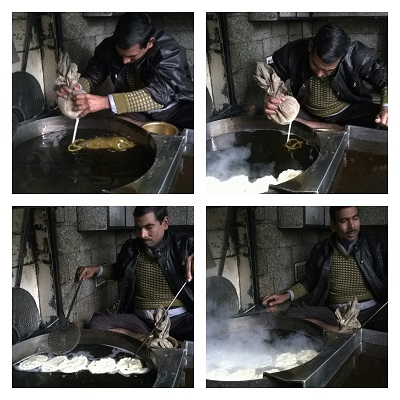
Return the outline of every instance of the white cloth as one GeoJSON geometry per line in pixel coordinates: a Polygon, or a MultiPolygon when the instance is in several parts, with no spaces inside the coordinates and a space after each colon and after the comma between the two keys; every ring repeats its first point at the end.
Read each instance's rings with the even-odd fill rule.
{"type": "Polygon", "coordinates": [[[342,307],[338,307],[335,312],[336,317],[338,318],[338,322],[340,327],[340,332],[348,332],[356,330],[361,328],[361,324],[357,318],[359,314],[360,310],[357,298],[355,297],[353,301],[349,301],[346,306],[342,307]]]}
{"type": "Polygon", "coordinates": [[[284,125],[288,124],[294,120],[298,114],[300,109],[300,106],[296,99],[292,96],[290,92],[286,87],[283,81],[278,76],[273,68],[269,65],[263,62],[258,62],[255,75],[253,76],[259,87],[265,91],[265,98],[269,97],[278,98],[280,99],[283,94],[287,98],[279,105],[275,115],[271,115],[272,120],[277,123],[284,125]]]}
{"type": "Polygon", "coordinates": [[[55,82],[55,86],[68,86],[74,92],[66,99],[57,96],[57,102],[62,113],[69,118],[73,119],[77,119],[81,111],[73,111],[74,104],[71,96],[80,93],[86,93],[83,89],[75,90],[74,88],[78,83],[80,75],[78,72],[78,68],[76,64],[71,62],[68,53],[62,53],[61,51],[58,64],[57,71],[58,76],[55,82]]]}

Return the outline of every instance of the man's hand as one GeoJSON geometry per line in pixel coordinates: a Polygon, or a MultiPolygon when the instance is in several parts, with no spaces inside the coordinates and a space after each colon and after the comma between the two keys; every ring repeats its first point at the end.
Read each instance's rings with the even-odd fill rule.
{"type": "MultiPolygon", "coordinates": [[[[73,90],[71,90],[68,86],[64,85],[65,86],[58,86],[56,92],[56,96],[59,97],[66,99],[70,96],[72,96],[73,90]]],[[[81,87],[78,83],[74,88],[74,90],[81,90],[81,87]]]]}
{"type": "Polygon", "coordinates": [[[281,98],[275,98],[271,96],[266,97],[264,105],[264,112],[267,118],[271,120],[273,115],[277,115],[278,106],[287,98],[283,95],[281,95],[281,98]]]}
{"type": "Polygon", "coordinates": [[[92,277],[101,271],[99,266],[82,266],[78,268],[76,272],[76,276],[78,280],[82,280],[84,281],[92,277]]]}
{"type": "Polygon", "coordinates": [[[110,107],[108,96],[102,96],[94,95],[86,93],[81,93],[73,96],[74,104],[73,111],[81,111],[79,118],[83,117],[90,113],[97,112],[97,111],[109,109],[110,107]]]}
{"type": "Polygon", "coordinates": [[[186,264],[186,278],[187,282],[189,282],[193,279],[194,275],[194,253],[187,257],[186,264]]]}
{"type": "Polygon", "coordinates": [[[282,304],[290,299],[290,294],[288,293],[284,293],[286,294],[274,294],[265,296],[262,300],[262,304],[266,307],[268,312],[275,313],[277,312],[277,308],[274,306],[281,304],[282,304]]]}
{"type": "Polygon", "coordinates": [[[376,115],[375,121],[378,125],[384,127],[388,127],[388,107],[382,107],[381,110],[377,116],[376,115]]]}

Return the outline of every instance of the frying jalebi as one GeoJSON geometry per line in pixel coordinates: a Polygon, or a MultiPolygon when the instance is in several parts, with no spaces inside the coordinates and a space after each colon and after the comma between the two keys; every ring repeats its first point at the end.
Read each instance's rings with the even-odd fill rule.
{"type": "Polygon", "coordinates": [[[67,149],[71,152],[79,151],[83,149],[96,150],[125,151],[126,149],[133,148],[135,144],[134,142],[122,136],[114,136],[110,137],[97,137],[90,139],[78,139],[69,145],[67,149]]]}
{"type": "Polygon", "coordinates": [[[286,142],[284,146],[288,149],[291,150],[293,150],[301,148],[303,144],[303,141],[297,140],[299,139],[291,138],[286,142]]]}

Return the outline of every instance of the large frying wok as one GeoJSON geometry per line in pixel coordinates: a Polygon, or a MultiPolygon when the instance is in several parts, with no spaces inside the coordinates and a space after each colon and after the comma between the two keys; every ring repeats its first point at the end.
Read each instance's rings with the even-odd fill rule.
{"type": "Polygon", "coordinates": [[[76,138],[90,139],[96,136],[111,136],[115,134],[121,135],[134,142],[135,146],[124,151],[94,150],[89,149],[73,152],[67,151],[72,138],[75,121],[62,116],[49,117],[20,124],[13,138],[13,193],[156,193],[163,192],[167,174],[170,170],[174,170],[174,164],[181,153],[182,138],[159,138],[149,134],[146,130],[124,119],[94,115],[90,115],[80,120],[76,138]]]}
{"type": "Polygon", "coordinates": [[[147,367],[150,368],[150,372],[143,374],[124,376],[118,373],[114,374],[93,374],[88,371],[84,371],[68,374],[52,372],[52,373],[21,371],[15,368],[13,364],[17,364],[22,360],[30,356],[38,354],[48,354],[50,351],[48,344],[48,334],[46,334],[29,339],[13,345],[12,350],[12,377],[12,387],[154,387],[157,378],[158,368],[158,364],[157,359],[153,351],[149,347],[144,346],[140,349],[141,342],[137,340],[115,332],[83,329],[81,333],[80,341],[76,349],[74,349],[73,354],[81,352],[85,355],[89,354],[95,358],[107,357],[114,353],[115,358],[130,357],[138,350],[136,357],[141,359],[142,363],[147,367]],[[121,352],[115,355],[116,349],[121,352]]]}
{"type": "Polygon", "coordinates": [[[259,347],[258,351],[248,351],[247,347],[252,346],[252,342],[261,341],[267,341],[277,348],[280,344],[280,340],[292,336],[295,340],[290,344],[303,343],[303,339],[314,345],[314,349],[320,353],[309,361],[294,368],[272,373],[264,373],[262,379],[240,380],[223,380],[207,379],[206,383],[207,387],[323,387],[354,350],[356,343],[355,335],[326,334],[322,329],[308,321],[292,318],[286,316],[270,314],[264,311],[260,311],[248,316],[240,316],[223,320],[207,320],[207,358],[213,360],[213,350],[222,346],[230,347],[233,352],[241,352],[240,362],[247,368],[251,363],[250,354],[254,354],[255,363],[253,367],[257,368],[256,362],[260,352],[264,351],[264,347],[259,347]]]}
{"type": "Polygon", "coordinates": [[[270,184],[267,193],[387,193],[387,131],[348,125],[341,131],[333,131],[321,129],[314,130],[297,122],[293,122],[291,131],[295,139],[303,142],[302,148],[287,152],[282,144],[287,136],[288,127],[278,125],[262,117],[235,117],[207,123],[207,160],[214,161],[217,155],[225,153],[223,159],[229,161],[230,151],[240,149],[245,151],[240,153],[234,162],[217,163],[217,167],[207,162],[207,174],[213,176],[222,172],[222,177],[216,176],[220,181],[226,178],[229,169],[234,167],[245,172],[237,175],[246,175],[253,179],[265,175],[273,174],[275,178],[280,171],[285,168],[302,169],[301,174],[284,182],[270,184]],[[249,148],[252,153],[249,159],[249,148]],[[313,148],[318,152],[317,157],[313,148]]]}

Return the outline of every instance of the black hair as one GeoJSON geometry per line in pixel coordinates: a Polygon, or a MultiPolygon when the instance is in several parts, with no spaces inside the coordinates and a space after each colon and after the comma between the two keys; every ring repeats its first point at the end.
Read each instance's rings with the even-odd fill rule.
{"type": "MultiPolygon", "coordinates": [[[[337,221],[336,220],[336,213],[341,209],[350,207],[354,207],[352,206],[331,206],[329,209],[330,220],[333,222],[337,221]]],[[[353,206],[356,207],[357,209],[357,214],[359,211],[357,206],[356,206],[353,206]]]]}
{"type": "Polygon", "coordinates": [[[339,26],[333,23],[329,23],[320,28],[316,34],[313,39],[313,48],[318,56],[323,62],[327,64],[331,64],[344,57],[346,54],[350,45],[350,38],[344,30],[339,26]]]}
{"type": "Polygon", "coordinates": [[[140,217],[146,214],[150,213],[154,213],[156,219],[161,223],[162,223],[165,217],[168,216],[168,211],[167,207],[163,206],[157,207],[159,206],[136,206],[134,210],[133,215],[135,217],[140,217]]]}
{"type": "Polygon", "coordinates": [[[145,13],[125,13],[119,18],[113,35],[114,45],[121,49],[126,50],[138,44],[141,48],[145,48],[154,33],[156,28],[152,26],[150,17],[145,13]]]}

